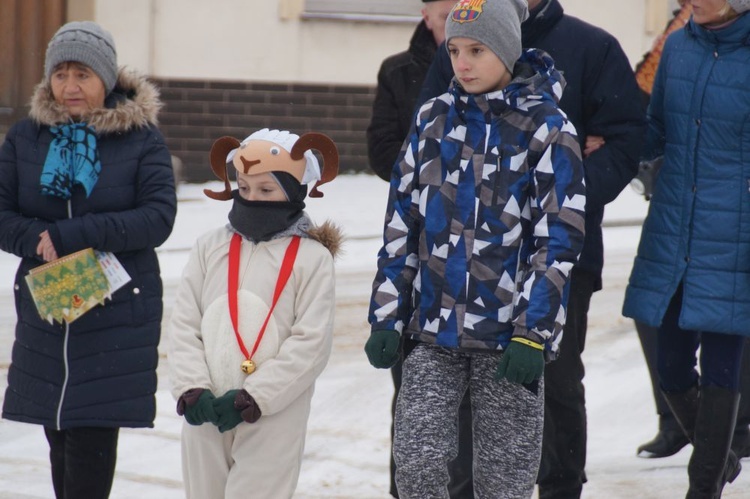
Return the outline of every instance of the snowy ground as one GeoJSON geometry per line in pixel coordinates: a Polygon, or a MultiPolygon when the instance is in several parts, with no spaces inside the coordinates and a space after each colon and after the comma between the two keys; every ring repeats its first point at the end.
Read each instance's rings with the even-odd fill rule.
{"type": "MultiPolygon", "coordinates": [[[[387,191],[387,184],[370,175],[347,175],[322,188],[326,198],[308,201],[308,211],[317,222],[329,218],[341,224],[348,237],[344,255],[337,263],[337,318],[333,356],[317,384],[297,499],[330,498],[360,498],[387,499],[391,383],[389,372],[370,368],[362,349],[368,335],[366,314],[387,191]]],[[[609,208],[605,220],[606,259],[603,291],[595,293],[591,306],[585,362],[589,426],[588,483],[584,489],[584,498],[631,499],[681,498],[687,487],[686,468],[690,447],[670,458],[650,460],[635,457],[636,446],[654,436],[656,420],[646,368],[632,322],[620,315],[623,293],[647,204],[628,188],[609,208]]],[[[121,431],[117,472],[111,498],[116,499],[170,499],[183,497],[180,467],[179,437],[182,420],[176,416],[165,370],[168,359],[162,355],[157,416],[154,429],[121,431]]],[[[0,420],[0,499],[53,498],[48,466],[46,442],[39,427],[0,420]]],[[[200,192],[204,186],[184,185],[180,187],[180,206],[174,233],[159,251],[165,285],[165,302],[168,312],[187,252],[195,237],[210,227],[223,223],[230,204],[207,200],[200,192]]],[[[16,261],[12,256],[0,252],[0,398],[4,391],[13,335],[14,310],[11,290],[16,261]]],[[[750,497],[750,471],[746,471],[723,493],[725,498],[750,497]]]]}

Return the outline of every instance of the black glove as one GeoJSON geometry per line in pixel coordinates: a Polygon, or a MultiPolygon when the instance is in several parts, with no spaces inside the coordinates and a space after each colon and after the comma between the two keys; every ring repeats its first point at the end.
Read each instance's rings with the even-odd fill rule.
{"type": "Polygon", "coordinates": [[[662,155],[652,160],[644,161],[639,162],[639,168],[636,177],[631,180],[630,185],[637,193],[643,195],[647,201],[651,199],[657,176],[665,158],[662,155]]]}

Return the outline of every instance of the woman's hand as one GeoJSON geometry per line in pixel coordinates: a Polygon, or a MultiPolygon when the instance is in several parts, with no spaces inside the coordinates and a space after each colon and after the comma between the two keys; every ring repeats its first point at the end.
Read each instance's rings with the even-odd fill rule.
{"type": "Polygon", "coordinates": [[[583,153],[584,158],[586,158],[605,144],[604,138],[600,136],[587,136],[586,139],[584,148],[583,153]]]}
{"type": "Polygon", "coordinates": [[[37,246],[36,252],[45,262],[49,262],[57,259],[58,256],[50,237],[48,231],[43,231],[39,236],[40,240],[37,246]]]}

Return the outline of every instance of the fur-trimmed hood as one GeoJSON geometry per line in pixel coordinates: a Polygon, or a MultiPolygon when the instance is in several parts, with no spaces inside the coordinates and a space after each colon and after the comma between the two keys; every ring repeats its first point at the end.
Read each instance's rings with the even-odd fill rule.
{"type": "Polygon", "coordinates": [[[334,259],[342,253],[342,247],[344,239],[343,232],[340,227],[331,221],[329,219],[319,226],[314,226],[307,230],[307,233],[311,239],[316,240],[329,250],[334,259]]]}
{"type": "MultiPolygon", "coordinates": [[[[325,221],[322,225],[316,226],[308,215],[303,212],[302,216],[299,218],[287,228],[272,235],[270,239],[276,239],[294,236],[298,236],[316,241],[324,246],[330,252],[334,259],[343,252],[342,247],[344,239],[343,232],[341,228],[333,222],[329,220],[325,221]]],[[[248,237],[236,228],[230,222],[225,226],[230,230],[246,237],[248,237]]]]}
{"type": "MultiPolygon", "coordinates": [[[[106,97],[104,107],[94,110],[83,119],[100,135],[118,132],[125,132],[129,130],[157,124],[158,113],[162,106],[159,96],[159,92],[155,85],[147,80],[146,77],[133,70],[120,68],[116,85],[112,92],[106,97]]],[[[31,99],[31,107],[29,115],[34,121],[42,125],[52,126],[73,121],[65,107],[55,102],[49,82],[45,79],[37,85],[31,99]]]]}

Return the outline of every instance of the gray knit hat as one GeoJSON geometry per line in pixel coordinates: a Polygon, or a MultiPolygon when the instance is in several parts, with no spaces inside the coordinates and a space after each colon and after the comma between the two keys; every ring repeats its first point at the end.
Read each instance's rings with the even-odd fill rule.
{"type": "Polygon", "coordinates": [[[116,84],[118,68],[116,50],[112,35],[96,23],[89,21],[67,23],[60,28],[51,39],[47,48],[45,64],[45,76],[48,81],[55,67],[64,62],[79,62],[89,67],[97,74],[104,84],[106,94],[110,93],[116,84]]]}
{"type": "Polygon", "coordinates": [[[739,14],[741,14],[749,10],[750,10],[750,0],[727,0],[727,2],[733,10],[739,14]]]}
{"type": "Polygon", "coordinates": [[[521,23],[528,18],[528,4],[526,0],[461,0],[456,4],[448,17],[446,24],[446,42],[455,37],[464,37],[473,39],[485,45],[492,50],[511,72],[522,51],[521,38],[521,23]]]}

